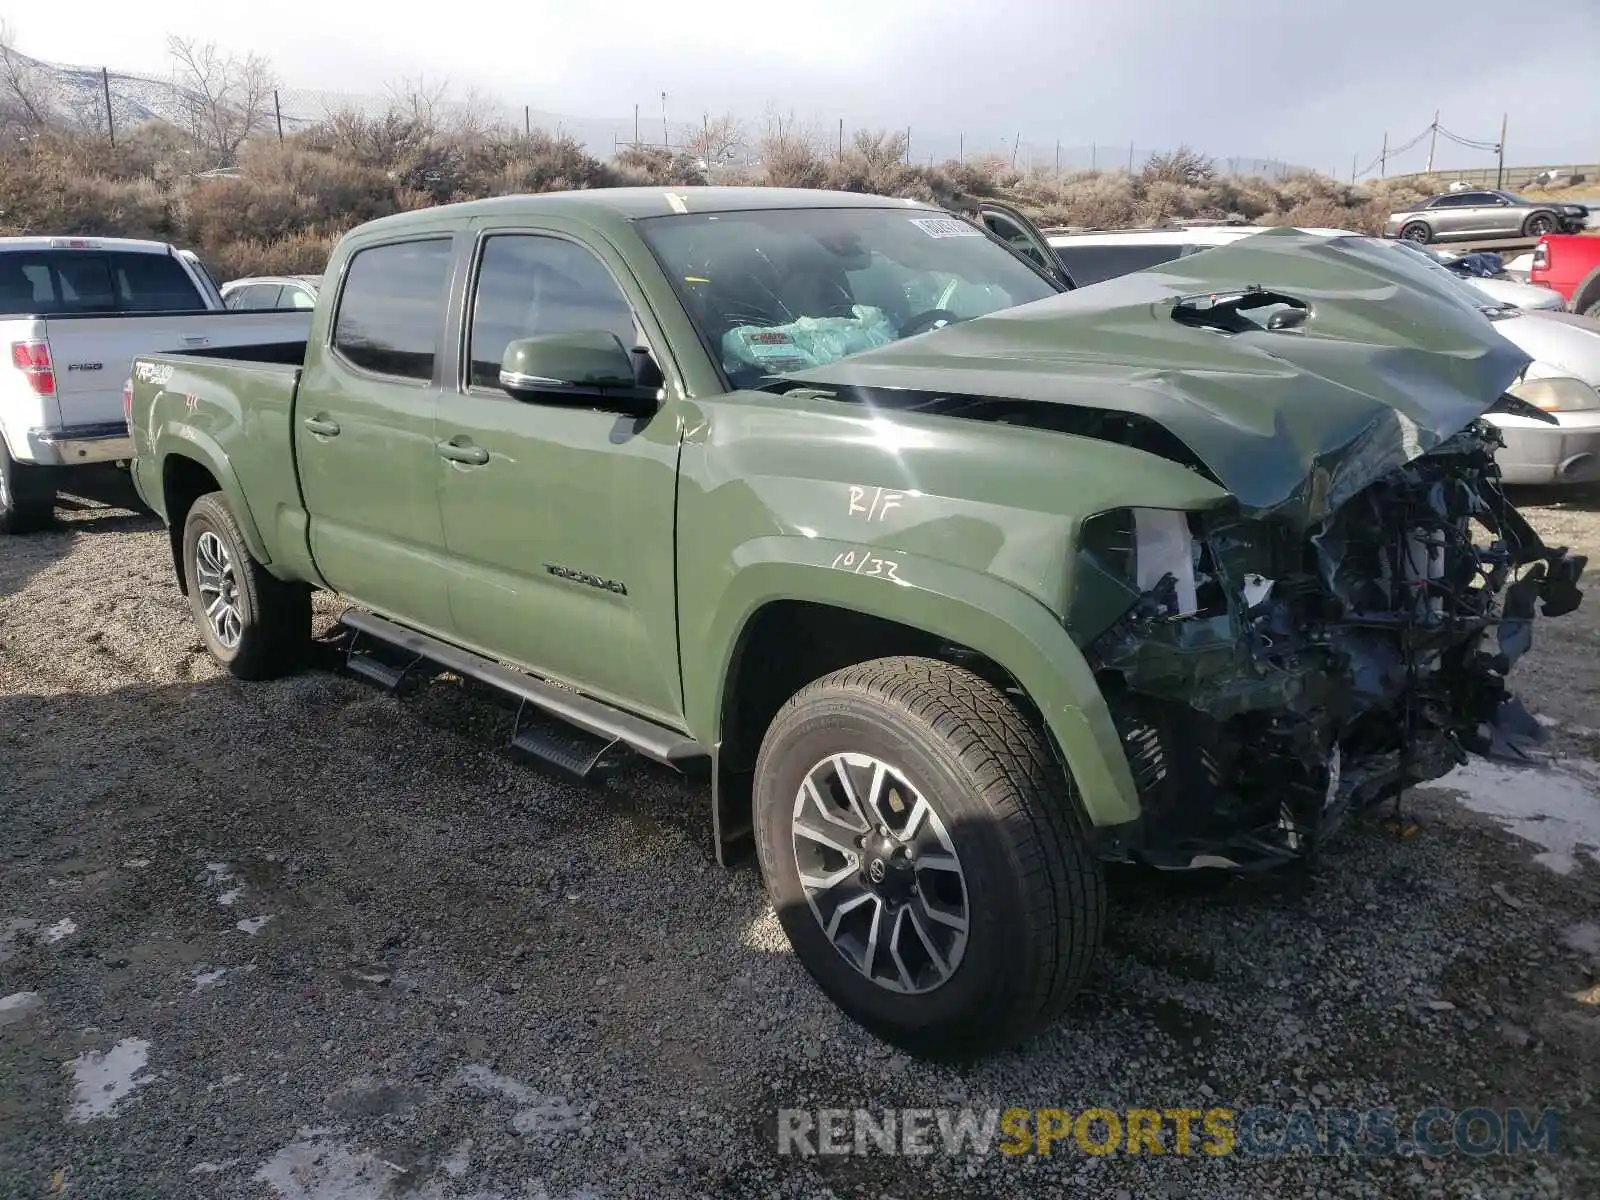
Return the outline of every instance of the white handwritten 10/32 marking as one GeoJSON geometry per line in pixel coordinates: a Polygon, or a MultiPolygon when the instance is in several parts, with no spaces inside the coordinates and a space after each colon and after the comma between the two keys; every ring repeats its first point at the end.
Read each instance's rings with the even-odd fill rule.
{"type": "Polygon", "coordinates": [[[900,564],[897,560],[870,553],[869,549],[863,548],[839,552],[831,563],[832,568],[850,571],[854,574],[883,577],[896,582],[902,582],[897,572],[900,564]]]}
{"type": "Polygon", "coordinates": [[[848,515],[852,517],[860,516],[867,522],[884,520],[888,512],[896,508],[902,507],[904,493],[877,487],[873,488],[870,501],[866,503],[868,488],[858,485],[848,485],[849,510],[848,515]]]}

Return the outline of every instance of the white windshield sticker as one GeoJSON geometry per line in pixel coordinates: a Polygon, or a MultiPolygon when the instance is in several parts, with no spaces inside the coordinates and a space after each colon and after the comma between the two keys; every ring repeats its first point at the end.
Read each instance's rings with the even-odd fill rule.
{"type": "Polygon", "coordinates": [[[983,236],[980,230],[962,220],[951,218],[914,218],[910,222],[929,236],[935,238],[966,236],[983,236]]]}

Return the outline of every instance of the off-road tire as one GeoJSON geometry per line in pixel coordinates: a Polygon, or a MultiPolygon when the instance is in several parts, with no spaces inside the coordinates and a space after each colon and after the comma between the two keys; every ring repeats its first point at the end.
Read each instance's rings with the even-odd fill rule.
{"type": "Polygon", "coordinates": [[[1060,1015],[1089,972],[1103,936],[1106,886],[1075,785],[1058,761],[1043,731],[1006,693],[968,670],[933,659],[895,656],[844,668],[805,687],[782,707],[765,733],[755,770],[754,813],[757,848],[769,895],[801,964],[845,1014],[890,1043],[926,1059],[967,1059],[1010,1046],[1045,1028],[1060,1015]],[[908,995],[872,982],[837,950],[811,909],[800,876],[793,839],[794,807],[802,782],[819,762],[841,751],[868,754],[892,765],[928,802],[950,833],[966,882],[970,931],[963,956],[948,979],[932,991],[908,995]]]}
{"type": "Polygon", "coordinates": [[[56,471],[50,467],[18,462],[12,458],[4,441],[0,439],[0,536],[31,533],[53,524],[56,489],[56,471]]]}
{"type": "Polygon", "coordinates": [[[224,494],[219,491],[200,496],[189,510],[184,523],[182,558],[189,601],[199,631],[209,652],[235,677],[250,680],[270,679],[293,673],[307,663],[311,646],[311,597],[308,585],[276,579],[252,556],[224,494]],[[207,532],[217,536],[232,562],[241,629],[236,645],[226,645],[213,627],[202,598],[197,560],[197,545],[207,532]]]}
{"type": "Polygon", "coordinates": [[[1432,230],[1425,222],[1418,221],[1408,223],[1400,231],[1398,238],[1420,244],[1429,244],[1433,239],[1432,230]],[[1421,236],[1415,236],[1419,231],[1421,236]]]}

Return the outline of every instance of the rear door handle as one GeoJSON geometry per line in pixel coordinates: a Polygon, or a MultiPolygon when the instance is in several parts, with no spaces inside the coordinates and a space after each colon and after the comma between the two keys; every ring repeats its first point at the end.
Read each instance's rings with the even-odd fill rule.
{"type": "Polygon", "coordinates": [[[453,441],[445,441],[437,444],[437,451],[442,458],[455,462],[473,465],[486,465],[490,460],[490,453],[482,447],[470,444],[463,445],[453,441]]]}
{"type": "Polygon", "coordinates": [[[323,416],[305,418],[303,424],[311,433],[327,437],[337,436],[340,432],[340,426],[335,422],[323,416]]]}

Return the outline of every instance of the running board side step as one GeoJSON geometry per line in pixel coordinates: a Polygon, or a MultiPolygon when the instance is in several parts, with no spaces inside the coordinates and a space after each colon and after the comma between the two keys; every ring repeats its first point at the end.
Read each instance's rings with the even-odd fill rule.
{"type": "Polygon", "coordinates": [[[395,683],[447,670],[495,688],[520,700],[510,743],[513,747],[580,780],[611,764],[619,751],[628,750],[678,770],[709,757],[704,746],[683,734],[416,631],[410,630],[361,609],[348,609],[339,620],[355,634],[347,664],[352,671],[381,684],[393,676],[395,683]],[[524,726],[523,717],[530,706],[573,727],[570,740],[535,726],[524,726]],[[376,641],[395,652],[403,666],[352,648],[362,638],[376,641]]]}

